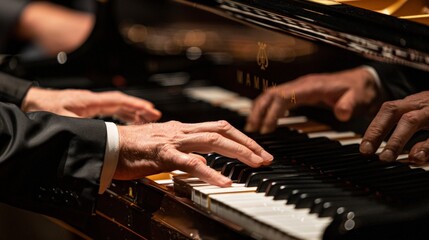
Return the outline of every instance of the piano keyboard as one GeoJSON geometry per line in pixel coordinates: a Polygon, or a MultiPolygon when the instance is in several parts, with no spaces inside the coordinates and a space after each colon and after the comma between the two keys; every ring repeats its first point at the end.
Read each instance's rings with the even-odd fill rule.
{"type": "MultiPolygon", "coordinates": [[[[251,134],[250,136],[275,157],[272,165],[255,169],[247,166],[234,159],[215,154],[204,155],[209,165],[234,181],[233,186],[229,188],[221,188],[209,185],[182,172],[173,173],[173,179],[155,180],[159,185],[170,186],[174,184],[176,194],[191,199],[195,206],[208,213],[220,217],[241,227],[254,239],[321,239],[330,232],[326,229],[336,229],[333,234],[349,232],[362,227],[362,218],[375,218],[388,214],[394,214],[410,208],[415,202],[422,202],[429,197],[429,174],[422,168],[411,167],[399,161],[388,163],[379,161],[377,156],[365,157],[359,154],[360,136],[351,131],[341,132],[332,131],[329,126],[313,122],[302,116],[286,116],[278,120],[278,129],[273,133],[265,135],[251,134]]],[[[188,88],[184,91],[188,98],[224,109],[231,116],[230,112],[238,113],[243,119],[250,111],[252,101],[217,87],[188,88]]],[[[400,160],[406,160],[407,154],[399,156],[400,160]]],[[[383,143],[378,152],[382,151],[383,143]]]]}
{"type": "MultiPolygon", "coordinates": [[[[429,191],[429,173],[420,168],[412,169],[407,165],[399,162],[391,163],[386,163],[379,161],[375,158],[366,158],[359,155],[357,144],[341,145],[338,141],[328,140],[324,137],[312,138],[307,137],[304,141],[310,143],[306,148],[299,144],[290,144],[294,147],[277,148],[269,140],[260,141],[264,146],[264,141],[270,142],[266,147],[276,156],[272,166],[255,169],[249,168],[235,160],[214,154],[206,157],[208,164],[233,179],[234,183],[231,188],[221,188],[209,185],[196,179],[181,175],[175,177],[175,190],[191,198],[194,203],[208,212],[219,216],[243,227],[258,239],[284,239],[291,237],[302,239],[322,239],[325,229],[335,218],[346,219],[341,227],[346,231],[352,230],[355,226],[354,217],[371,214],[375,217],[397,211],[400,206],[406,206],[417,198],[424,199],[428,194],[420,195],[420,191],[429,191]],[[217,165],[216,160],[223,163],[217,165]]],[[[288,144],[279,141],[279,146],[288,144]]]]}
{"type": "MultiPolygon", "coordinates": [[[[175,189],[191,198],[195,204],[212,214],[219,216],[243,227],[253,236],[258,239],[286,239],[291,237],[301,239],[322,239],[326,229],[336,217],[345,219],[341,226],[343,231],[352,231],[356,226],[355,216],[384,214],[397,211],[398,206],[407,205],[410,199],[408,194],[418,194],[422,189],[415,190],[415,183],[429,191],[429,174],[421,168],[413,169],[401,162],[388,163],[382,162],[375,157],[362,157],[358,150],[361,139],[353,131],[342,132],[328,131],[323,127],[313,128],[317,132],[308,132],[308,120],[304,117],[285,117],[278,120],[279,131],[265,136],[255,135],[251,137],[276,157],[272,166],[255,169],[248,167],[236,160],[213,154],[206,156],[208,164],[233,180],[234,184],[229,188],[221,188],[209,185],[194,178],[184,175],[175,177],[175,189]],[[408,191],[403,196],[401,191],[408,191]]],[[[235,111],[244,116],[250,112],[251,101],[217,88],[212,89],[191,89],[187,91],[188,96],[235,111]],[[238,104],[234,104],[234,99],[238,99],[238,104]]],[[[398,160],[405,160],[407,155],[403,153],[398,160]]],[[[377,152],[381,152],[385,144],[384,142],[377,152]]]]}

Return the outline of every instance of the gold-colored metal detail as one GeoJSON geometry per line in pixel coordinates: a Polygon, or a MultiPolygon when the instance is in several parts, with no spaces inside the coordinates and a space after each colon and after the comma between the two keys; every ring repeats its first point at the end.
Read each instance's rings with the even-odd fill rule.
{"type": "Polygon", "coordinates": [[[260,67],[263,70],[267,69],[268,65],[269,65],[268,56],[266,50],[267,45],[266,44],[262,42],[258,42],[259,49],[257,55],[257,63],[260,67]]]}
{"type": "Polygon", "coordinates": [[[134,198],[133,188],[131,187],[129,187],[128,192],[128,196],[132,198],[134,198]]]}
{"type": "Polygon", "coordinates": [[[295,91],[292,91],[290,102],[294,104],[296,104],[296,96],[295,91]]]}

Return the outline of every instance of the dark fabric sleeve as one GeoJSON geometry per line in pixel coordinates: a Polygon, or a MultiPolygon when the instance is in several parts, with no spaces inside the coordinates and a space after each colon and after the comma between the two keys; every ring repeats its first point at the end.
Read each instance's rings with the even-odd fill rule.
{"type": "Polygon", "coordinates": [[[383,89],[387,96],[387,100],[401,99],[405,97],[418,91],[411,83],[409,77],[405,73],[403,67],[393,64],[384,63],[378,62],[374,62],[367,64],[375,69],[378,75],[382,85],[383,89]]]}
{"type": "Polygon", "coordinates": [[[64,117],[45,112],[36,112],[25,114],[18,109],[15,105],[0,103],[0,200],[14,206],[38,212],[62,219],[75,226],[84,226],[94,210],[96,198],[98,194],[99,182],[104,156],[106,141],[106,129],[104,121],[89,119],[81,119],[64,117]]]}
{"type": "Polygon", "coordinates": [[[3,73],[0,73],[0,101],[3,102],[12,103],[18,106],[19,107],[21,107],[22,101],[26,94],[28,90],[31,86],[32,82],[19,79],[3,73]]]}
{"type": "Polygon", "coordinates": [[[401,99],[409,95],[417,93],[423,91],[429,90],[429,72],[424,71],[416,69],[409,67],[392,64],[377,62],[373,62],[366,65],[372,66],[377,72],[379,76],[382,86],[384,90],[387,95],[388,100],[401,99]]]}
{"type": "Polygon", "coordinates": [[[26,5],[30,0],[0,0],[0,53],[5,53],[9,54],[8,50],[11,39],[11,34],[12,36],[13,31],[17,24],[22,11],[26,5]]]}

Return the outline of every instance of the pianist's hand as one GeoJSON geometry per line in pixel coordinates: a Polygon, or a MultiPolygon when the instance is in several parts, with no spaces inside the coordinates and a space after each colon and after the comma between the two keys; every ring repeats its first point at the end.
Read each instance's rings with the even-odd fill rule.
{"type": "MultiPolygon", "coordinates": [[[[379,156],[381,160],[390,161],[394,161],[402,151],[404,146],[417,131],[425,129],[429,129],[429,91],[425,91],[407,97],[401,100],[390,101],[384,103],[366,131],[361,144],[360,151],[365,154],[374,154],[376,150],[383,140],[392,129],[394,130],[382,152],[379,156]]],[[[410,149],[409,157],[409,161],[420,164],[429,161],[429,139],[416,144],[410,149]]]]}
{"type": "Polygon", "coordinates": [[[333,73],[313,74],[307,75],[275,87],[270,88],[255,100],[251,114],[249,115],[247,124],[245,130],[251,132],[258,131],[262,133],[267,133],[273,131],[276,127],[277,123],[277,119],[284,116],[286,110],[305,105],[309,106],[326,105],[332,108],[337,118],[342,121],[346,121],[350,119],[353,113],[374,103],[378,94],[378,89],[374,78],[365,67],[358,67],[349,70],[333,73]]]}
{"type": "Polygon", "coordinates": [[[206,165],[206,160],[201,156],[193,153],[203,153],[216,152],[225,156],[238,159],[243,162],[253,167],[270,164],[273,157],[254,141],[235,128],[225,121],[208,122],[192,124],[187,124],[174,121],[162,123],[155,123],[131,126],[118,126],[120,138],[120,151],[118,164],[114,178],[124,180],[141,178],[148,175],[175,170],[182,170],[211,184],[225,187],[231,185],[231,180],[223,176],[206,165]]]}
{"type": "Polygon", "coordinates": [[[95,20],[93,14],[74,10],[52,3],[41,1],[32,1],[26,5],[26,6],[22,12],[16,32],[20,39],[29,40],[38,44],[50,55],[55,55],[61,51],[69,52],[74,50],[80,46],[87,38],[92,30],[95,20]]]}
{"type": "Polygon", "coordinates": [[[133,123],[152,122],[158,120],[162,114],[158,110],[154,108],[153,104],[145,100],[124,94],[118,91],[99,92],[93,92],[86,90],[55,90],[31,87],[28,92],[22,103],[21,109],[26,112],[37,111],[47,111],[66,116],[77,117],[113,116],[125,122],[133,123]]]}

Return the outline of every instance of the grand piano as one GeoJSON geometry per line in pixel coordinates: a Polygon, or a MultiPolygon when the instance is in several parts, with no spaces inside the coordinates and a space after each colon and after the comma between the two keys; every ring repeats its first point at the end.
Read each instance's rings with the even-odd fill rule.
{"type": "MultiPolygon", "coordinates": [[[[119,88],[126,92],[152,101],[164,113],[162,121],[175,120],[191,122],[225,119],[242,130],[252,99],[268,88],[310,73],[336,71],[374,62],[396,67],[413,73],[414,81],[428,81],[429,61],[429,4],[422,0],[336,0],[227,0],[101,1],[97,2],[97,21],[93,33],[83,47],[69,54],[66,63],[51,59],[40,61],[22,60],[9,71],[33,76],[45,86],[58,86],[58,82],[52,81],[52,68],[57,75],[75,75],[89,80],[85,86],[92,88],[119,88]]],[[[275,154],[276,166],[258,169],[251,169],[225,157],[214,154],[205,155],[209,165],[235,180],[234,188],[226,191],[207,185],[181,172],[165,173],[134,181],[114,181],[109,189],[99,199],[95,213],[87,226],[76,229],[89,238],[100,239],[377,239],[426,239],[429,235],[429,175],[424,168],[411,166],[401,162],[381,163],[375,157],[361,157],[356,144],[372,116],[364,116],[347,123],[339,123],[326,109],[302,108],[292,111],[292,117],[282,119],[281,127],[273,134],[263,136],[256,134],[249,135],[275,154]],[[334,137],[328,137],[326,131],[337,131],[334,137]]]]}

